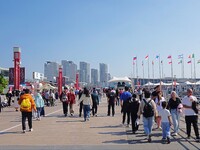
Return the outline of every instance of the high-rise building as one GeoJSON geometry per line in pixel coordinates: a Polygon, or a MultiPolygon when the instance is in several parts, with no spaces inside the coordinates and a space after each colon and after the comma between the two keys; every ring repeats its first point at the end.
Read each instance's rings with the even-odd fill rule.
{"type": "Polygon", "coordinates": [[[90,83],[90,64],[85,62],[80,62],[80,82],[83,82],[90,83]]]}
{"type": "Polygon", "coordinates": [[[98,85],[98,70],[96,69],[91,69],[91,84],[94,85],[98,85]]]}
{"type": "Polygon", "coordinates": [[[55,82],[56,81],[56,77],[58,77],[58,74],[59,64],[56,62],[47,61],[44,65],[44,75],[47,79],[47,81],[50,81],[55,82]]]}
{"type": "Polygon", "coordinates": [[[99,68],[100,72],[100,84],[103,86],[107,86],[108,84],[108,65],[103,63],[101,63],[99,64],[100,70],[99,68]]]}
{"type": "Polygon", "coordinates": [[[76,80],[77,66],[73,61],[62,60],[61,62],[63,67],[63,76],[65,76],[69,78],[69,81],[71,81],[75,82],[76,80]]]}

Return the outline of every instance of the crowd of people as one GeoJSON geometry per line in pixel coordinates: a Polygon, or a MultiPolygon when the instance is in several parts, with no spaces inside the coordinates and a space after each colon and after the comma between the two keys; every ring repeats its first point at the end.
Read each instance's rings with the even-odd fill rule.
{"type": "MultiPolygon", "coordinates": [[[[107,100],[108,107],[107,110],[107,116],[115,117],[115,106],[121,107],[122,119],[122,126],[132,127],[132,133],[134,134],[138,131],[139,127],[139,121],[142,117],[144,131],[147,137],[147,141],[150,142],[152,141],[152,133],[154,122],[158,126],[154,129],[162,131],[162,141],[166,143],[170,143],[171,134],[170,131],[172,126],[174,132],[172,136],[178,136],[179,131],[180,118],[183,113],[185,117],[187,138],[191,138],[191,125],[193,125],[194,130],[197,142],[200,142],[198,124],[198,107],[197,98],[193,94],[192,88],[187,90],[187,95],[182,99],[179,98],[175,91],[172,91],[170,99],[165,99],[160,86],[156,86],[153,91],[146,89],[141,89],[134,90],[126,86],[125,85],[124,89],[116,89],[112,88],[104,90],[107,100]]],[[[32,124],[32,118],[36,117],[37,120],[41,120],[41,115],[45,116],[45,112],[44,110],[45,106],[55,106],[56,100],[60,99],[61,103],[62,103],[63,113],[65,117],[70,116],[74,116],[74,106],[76,102],[79,107],[79,117],[82,117],[82,111],[83,113],[84,122],[89,121],[91,115],[97,118],[98,114],[98,109],[100,101],[102,94],[95,88],[83,88],[76,92],[73,88],[65,87],[60,96],[58,93],[51,90],[49,91],[40,92],[40,90],[36,90],[32,95],[29,89],[25,89],[21,92],[17,91],[7,93],[8,105],[10,106],[12,101],[12,97],[14,97],[14,106],[17,112],[19,107],[22,115],[22,129],[23,133],[26,133],[26,126],[25,122],[27,118],[28,120],[29,131],[33,131],[32,124]]]]}

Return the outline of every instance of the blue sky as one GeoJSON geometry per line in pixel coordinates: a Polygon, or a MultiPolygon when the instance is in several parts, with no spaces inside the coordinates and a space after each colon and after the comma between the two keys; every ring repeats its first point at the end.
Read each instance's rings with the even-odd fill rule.
{"type": "MultiPolygon", "coordinates": [[[[155,58],[159,53],[164,63],[164,72],[165,76],[170,76],[170,66],[168,63],[167,56],[172,54],[174,69],[174,73],[177,77],[181,77],[180,68],[178,64],[178,55],[184,54],[185,64],[185,77],[191,77],[190,65],[187,63],[189,54],[195,53],[196,61],[200,59],[200,7],[200,0],[105,0],[9,0],[0,0],[0,63],[0,67],[8,68],[13,66],[13,47],[17,46],[21,47],[22,53],[22,66],[26,66],[26,78],[31,78],[32,71],[43,72],[44,68],[44,64],[46,60],[61,62],[61,60],[71,60],[78,64],[82,60],[90,63],[92,68],[99,68],[99,63],[105,63],[109,64],[109,69],[112,76],[132,76],[133,71],[132,60],[135,55],[138,59],[138,71],[140,78],[142,75],[142,61],[148,53],[150,62],[155,60],[155,77],[159,77],[158,63],[155,58]]],[[[200,77],[200,72],[199,65],[196,63],[197,71],[197,77],[200,77]]],[[[145,77],[147,77],[147,62],[145,62],[145,77]]],[[[150,77],[152,76],[151,67],[150,68],[150,77]]]]}

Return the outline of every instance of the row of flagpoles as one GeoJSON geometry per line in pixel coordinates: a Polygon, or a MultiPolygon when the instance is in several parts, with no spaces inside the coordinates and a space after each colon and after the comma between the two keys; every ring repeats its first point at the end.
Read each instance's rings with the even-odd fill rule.
{"type": "MultiPolygon", "coordinates": [[[[195,60],[195,56],[196,55],[192,54],[187,57],[188,61],[186,62],[189,64],[191,64],[191,78],[197,79],[196,78],[196,63],[198,63],[199,65],[200,61],[199,59],[197,62],[195,60]]],[[[138,78],[138,60],[137,56],[134,56],[133,59],[133,78],[138,78]],[[136,71],[136,75],[135,73],[136,71]]],[[[157,59],[159,63],[159,76],[160,80],[164,77],[163,74],[163,60],[160,59],[160,55],[156,55],[155,59],[157,59]]],[[[181,66],[181,76],[182,78],[186,77],[184,75],[184,55],[182,54],[180,55],[178,55],[178,61],[179,59],[178,64],[182,65],[181,66]]],[[[166,58],[168,59],[168,64],[172,65],[171,66],[171,72],[172,82],[173,80],[173,64],[174,64],[173,62],[172,55],[170,55],[166,58]]],[[[148,61],[148,79],[150,78],[149,65],[150,65],[149,62],[149,55],[146,55],[145,60],[146,61],[148,61]]],[[[154,61],[152,61],[152,77],[154,80],[154,61]]],[[[144,61],[142,61],[143,78],[144,80],[144,61]]]]}

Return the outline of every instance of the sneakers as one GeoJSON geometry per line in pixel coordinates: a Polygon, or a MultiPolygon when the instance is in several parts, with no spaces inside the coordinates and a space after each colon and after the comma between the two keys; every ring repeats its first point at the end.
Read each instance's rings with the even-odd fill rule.
{"type": "Polygon", "coordinates": [[[196,138],[195,141],[199,143],[200,142],[200,138],[196,138]]]}
{"type": "Polygon", "coordinates": [[[30,130],[29,128],[29,132],[32,132],[33,131],[32,127],[30,130]]]}
{"type": "Polygon", "coordinates": [[[167,142],[169,145],[171,141],[169,137],[167,137],[167,142]]]}
{"type": "Polygon", "coordinates": [[[149,143],[151,143],[152,139],[151,140],[151,135],[148,135],[147,138],[149,143]]]}
{"type": "Polygon", "coordinates": [[[26,133],[26,130],[23,130],[22,133],[26,133]]]}
{"type": "Polygon", "coordinates": [[[179,133],[174,133],[173,136],[177,136],[178,134],[179,133]]]}

